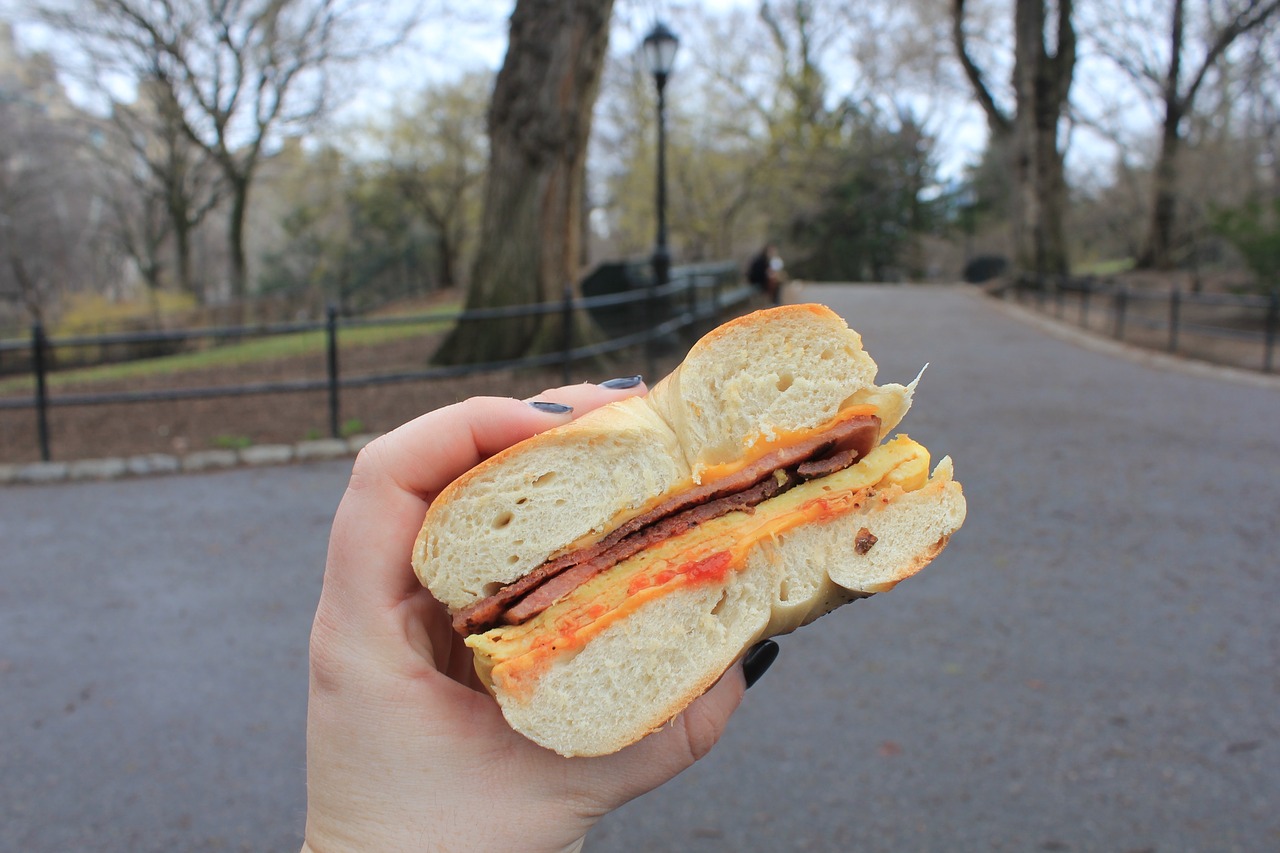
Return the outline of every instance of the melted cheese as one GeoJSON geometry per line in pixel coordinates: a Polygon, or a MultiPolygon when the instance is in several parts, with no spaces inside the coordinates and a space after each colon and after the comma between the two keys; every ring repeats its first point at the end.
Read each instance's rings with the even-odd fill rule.
{"type": "Polygon", "coordinates": [[[760,434],[744,439],[742,454],[732,462],[703,466],[697,464],[692,475],[664,493],[636,506],[627,507],[615,514],[606,525],[588,533],[555,552],[552,558],[595,545],[609,532],[615,530],[626,522],[655,508],[672,497],[699,485],[714,483],[731,477],[770,453],[799,444],[814,436],[828,431],[853,418],[879,414],[878,406],[870,404],[856,404],[843,409],[827,422],[810,429],[776,431],[768,435],[760,434]]]}
{"type": "Polygon", "coordinates": [[[684,534],[662,541],[591,579],[534,618],[518,626],[504,626],[466,638],[466,644],[475,650],[478,662],[504,690],[516,693],[557,657],[575,653],[589,639],[658,596],[696,584],[722,583],[727,575],[745,565],[747,555],[760,542],[778,536],[799,525],[825,521],[862,507],[871,491],[881,494],[919,489],[928,481],[929,451],[905,436],[900,436],[876,448],[855,465],[825,477],[804,483],[755,507],[753,512],[737,511],[715,518],[684,534]]]}

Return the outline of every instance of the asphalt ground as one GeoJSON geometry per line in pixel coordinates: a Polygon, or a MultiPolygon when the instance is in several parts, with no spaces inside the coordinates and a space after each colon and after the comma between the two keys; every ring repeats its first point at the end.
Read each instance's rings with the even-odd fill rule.
{"type": "MultiPolygon", "coordinates": [[[[854,604],[783,640],[779,661],[749,693],[725,737],[708,758],[669,785],[607,817],[588,838],[588,851],[1260,851],[1280,849],[1280,536],[1280,388],[1211,371],[1192,373],[1070,343],[968,290],[936,288],[810,288],[803,296],[829,303],[861,330],[885,381],[907,381],[930,362],[903,430],[954,462],[970,504],[967,524],[929,570],[890,593],[854,604]]],[[[351,464],[339,463],[0,490],[0,851],[291,850],[301,843],[307,634],[318,591],[328,526],[351,464]]]]}

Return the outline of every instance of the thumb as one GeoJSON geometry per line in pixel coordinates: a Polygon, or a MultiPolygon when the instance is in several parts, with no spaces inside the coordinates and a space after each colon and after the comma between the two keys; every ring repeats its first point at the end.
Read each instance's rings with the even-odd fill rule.
{"type": "Polygon", "coordinates": [[[598,790],[613,795],[605,807],[611,810],[665,783],[707,755],[722,735],[731,716],[741,703],[746,686],[741,663],[730,668],[712,688],[692,703],[668,725],[637,743],[599,761],[613,763],[605,775],[607,782],[598,790]]]}

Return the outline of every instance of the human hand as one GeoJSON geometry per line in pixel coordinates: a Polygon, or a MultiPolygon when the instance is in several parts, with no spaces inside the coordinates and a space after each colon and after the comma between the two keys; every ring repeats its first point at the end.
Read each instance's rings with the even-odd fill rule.
{"type": "Polygon", "coordinates": [[[711,690],[660,731],[615,754],[598,758],[563,758],[512,731],[474,673],[471,653],[452,629],[447,611],[416,580],[408,559],[429,503],[442,488],[478,462],[521,440],[612,401],[646,392],[642,385],[627,389],[577,385],[549,390],[534,399],[573,407],[564,413],[507,398],[475,398],[427,414],[372,442],[359,455],[333,525],[324,582],[311,637],[311,675],[307,738],[308,805],[304,849],[322,853],[346,850],[489,850],[554,851],[579,849],[588,830],[605,813],[673,778],[711,750],[743,696],[744,680],[740,665],[729,670],[711,690]]]}

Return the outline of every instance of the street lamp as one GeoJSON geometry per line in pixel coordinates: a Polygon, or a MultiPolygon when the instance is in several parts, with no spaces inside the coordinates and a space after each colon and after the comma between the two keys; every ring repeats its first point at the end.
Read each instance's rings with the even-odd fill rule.
{"type": "Polygon", "coordinates": [[[679,41],[675,34],[663,23],[659,22],[645,38],[643,44],[646,57],[656,85],[658,98],[657,113],[657,234],[653,262],[656,284],[668,284],[670,267],[670,255],[667,243],[666,208],[666,174],[665,87],[673,67],[679,41]]]}
{"type": "MultiPolygon", "coordinates": [[[[656,325],[656,288],[670,282],[671,257],[668,247],[666,217],[666,183],[665,154],[666,144],[665,121],[665,87],[673,66],[680,39],[663,23],[658,21],[643,41],[643,49],[657,88],[657,178],[656,201],[657,225],[656,243],[652,261],[654,277],[649,292],[647,309],[650,331],[656,325]]],[[[650,336],[648,349],[651,375],[655,372],[654,362],[655,340],[650,336]]]]}

